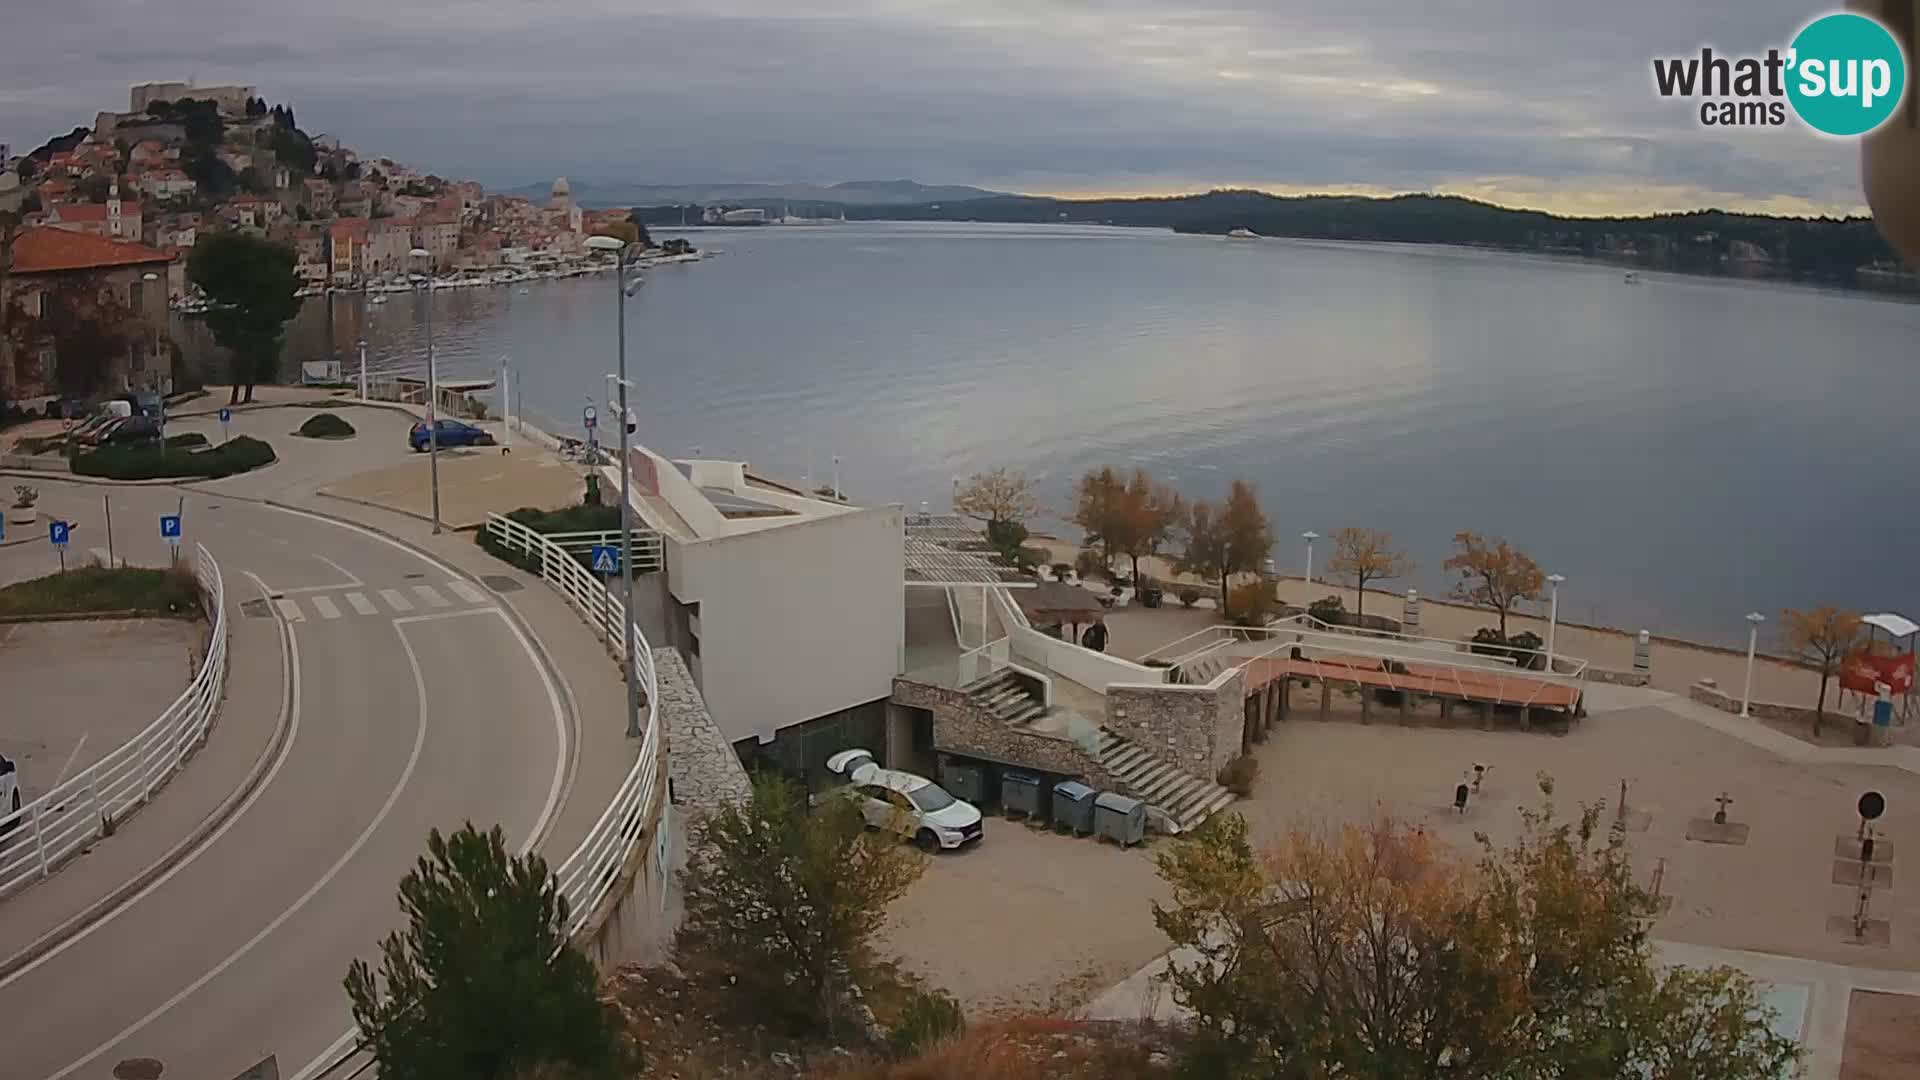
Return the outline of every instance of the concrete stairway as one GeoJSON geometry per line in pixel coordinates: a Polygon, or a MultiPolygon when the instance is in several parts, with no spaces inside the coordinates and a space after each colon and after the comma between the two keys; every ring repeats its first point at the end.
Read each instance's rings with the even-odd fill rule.
{"type": "Polygon", "coordinates": [[[1158,759],[1130,740],[1103,727],[1098,752],[1099,760],[1132,796],[1165,811],[1177,821],[1183,831],[1195,828],[1236,800],[1234,793],[1208,779],[1202,779],[1158,759]]]}
{"type": "Polygon", "coordinates": [[[1190,685],[1207,685],[1227,667],[1227,659],[1217,655],[1208,655],[1179,665],[1176,683],[1190,685]]]}
{"type": "Polygon", "coordinates": [[[966,687],[966,691],[974,703],[1011,726],[1024,726],[1047,715],[1047,709],[1009,669],[1003,669],[966,687]]]}

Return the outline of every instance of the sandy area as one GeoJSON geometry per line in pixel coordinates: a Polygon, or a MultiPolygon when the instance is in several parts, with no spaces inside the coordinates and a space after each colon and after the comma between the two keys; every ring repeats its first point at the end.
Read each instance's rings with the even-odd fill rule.
{"type": "Polygon", "coordinates": [[[1659,938],[1883,968],[1920,969],[1920,891],[1898,887],[1875,891],[1872,914],[1892,922],[1892,942],[1887,948],[1861,948],[1827,935],[1826,919],[1852,913],[1854,890],[1833,883],[1836,838],[1852,835],[1859,821],[1853,806],[1863,790],[1878,789],[1893,807],[1920,806],[1920,777],[1892,769],[1856,766],[1816,767],[1783,763],[1765,752],[1656,706],[1595,713],[1564,736],[1504,731],[1416,728],[1296,719],[1281,726],[1255,751],[1263,766],[1256,794],[1239,805],[1258,835],[1274,836],[1297,820],[1348,820],[1378,806],[1467,851],[1479,831],[1499,842],[1518,835],[1518,806],[1538,804],[1535,776],[1544,771],[1556,781],[1556,803],[1566,815],[1582,802],[1606,802],[1611,822],[1622,778],[1627,780],[1629,813],[1648,815],[1644,830],[1629,834],[1637,876],[1647,886],[1664,859],[1662,893],[1675,899],[1654,930],[1659,938]],[[1711,818],[1722,790],[1732,797],[1728,820],[1749,825],[1748,842],[1740,846],[1687,839],[1693,821],[1711,818]],[[1451,809],[1453,791],[1476,762],[1492,766],[1488,778],[1463,817],[1451,809]]]}
{"type": "Polygon", "coordinates": [[[1168,947],[1152,921],[1150,903],[1167,897],[1152,860],[1152,845],[1122,851],[1111,844],[1056,835],[990,816],[983,842],[967,850],[939,854],[907,896],[897,903],[879,945],[883,952],[900,955],[904,967],[956,996],[972,1015],[1013,1014],[1059,1010],[1080,1003],[1148,963],[1168,947]]]}
{"type": "Polygon", "coordinates": [[[1851,995],[1840,1080],[1900,1080],[1920,1075],[1920,997],[1855,990],[1851,995]]]}

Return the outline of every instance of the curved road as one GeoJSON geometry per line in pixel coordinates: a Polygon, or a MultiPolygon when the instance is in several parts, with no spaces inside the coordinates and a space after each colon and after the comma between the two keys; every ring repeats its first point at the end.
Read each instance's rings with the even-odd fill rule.
{"type": "MultiPolygon", "coordinates": [[[[207,544],[225,574],[229,619],[276,619],[284,632],[289,735],[258,789],[226,823],[164,876],[82,933],[0,983],[0,1075],[107,1080],[118,1062],[135,1056],[159,1059],[170,1077],[225,1080],[272,1053],[289,1078],[334,1044],[351,1022],[341,982],[349,957],[374,957],[377,939],[399,924],[396,884],[420,854],[429,828],[500,824],[515,847],[536,840],[564,796],[571,741],[557,686],[493,598],[435,561],[366,531],[308,516],[209,495],[186,495],[187,538],[207,544]]],[[[136,520],[170,509],[178,491],[150,489],[114,491],[115,517],[136,520]]],[[[135,547],[133,562],[157,562],[135,547]]]]}

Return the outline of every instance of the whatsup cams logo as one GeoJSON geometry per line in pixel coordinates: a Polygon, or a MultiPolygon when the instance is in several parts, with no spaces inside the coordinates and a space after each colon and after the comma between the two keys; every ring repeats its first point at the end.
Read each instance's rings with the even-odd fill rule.
{"type": "Polygon", "coordinates": [[[1661,97],[1697,100],[1700,124],[1712,127],[1777,127],[1787,125],[1790,113],[1819,133],[1846,138],[1870,133],[1889,119],[1902,104],[1907,86],[1908,62],[1901,43],[1887,27],[1871,17],[1850,12],[1824,15],[1803,26],[1785,50],[1774,48],[1759,56],[1724,56],[1705,46],[1698,55],[1653,60],[1654,85],[1661,97]]]}

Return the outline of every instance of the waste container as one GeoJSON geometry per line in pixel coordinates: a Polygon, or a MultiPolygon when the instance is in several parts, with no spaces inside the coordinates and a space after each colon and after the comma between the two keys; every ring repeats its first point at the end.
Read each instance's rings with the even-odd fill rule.
{"type": "Polygon", "coordinates": [[[1096,792],[1090,786],[1069,780],[1056,783],[1053,787],[1052,812],[1052,823],[1057,827],[1065,826],[1076,835],[1093,832],[1093,815],[1096,792]]]}
{"type": "Polygon", "coordinates": [[[1146,818],[1145,805],[1140,801],[1112,792],[1098,794],[1094,801],[1094,830],[1098,836],[1111,839],[1123,847],[1144,841],[1146,818]]]}
{"type": "Polygon", "coordinates": [[[1138,592],[1138,596],[1143,606],[1147,608],[1159,608],[1163,605],[1164,592],[1159,586],[1144,586],[1138,592]]]}
{"type": "Polygon", "coordinates": [[[978,765],[946,759],[941,766],[940,784],[951,794],[960,799],[978,806],[986,802],[986,785],[984,769],[978,765]]]}
{"type": "Polygon", "coordinates": [[[1031,818],[1043,819],[1047,817],[1047,794],[1049,790],[1043,783],[1040,776],[1026,772],[1008,771],[1001,776],[1001,800],[1004,813],[1009,816],[1019,813],[1031,818]]]}

